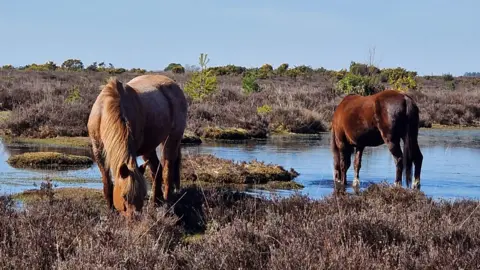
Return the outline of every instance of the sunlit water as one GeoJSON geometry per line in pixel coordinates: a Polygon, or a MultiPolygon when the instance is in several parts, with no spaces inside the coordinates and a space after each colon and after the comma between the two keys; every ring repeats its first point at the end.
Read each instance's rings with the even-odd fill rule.
{"type": "MultiPolygon", "coordinates": [[[[331,194],[333,190],[332,171],[332,157],[329,147],[329,135],[325,134],[310,136],[296,136],[274,137],[267,140],[236,143],[205,142],[198,146],[184,146],[182,150],[184,155],[195,154],[212,154],[221,158],[232,159],[238,161],[255,159],[269,163],[282,165],[286,169],[294,168],[300,175],[294,180],[306,187],[298,192],[316,198],[331,194]]],[[[480,195],[480,130],[421,130],[419,137],[420,146],[424,156],[422,171],[422,190],[429,196],[436,198],[472,198],[477,199],[480,195]]],[[[90,155],[90,151],[86,150],[66,148],[38,147],[15,145],[4,145],[0,143],[0,193],[14,193],[33,188],[39,188],[40,183],[47,178],[82,179],[82,182],[53,182],[59,187],[76,187],[80,186],[98,188],[102,187],[99,170],[95,165],[87,169],[64,171],[23,170],[13,168],[5,162],[10,155],[31,151],[57,151],[76,154],[90,155]]],[[[385,146],[365,149],[360,174],[363,189],[369,184],[385,181],[393,183],[395,168],[392,156],[385,146]]],[[[353,164],[348,173],[349,185],[353,177],[353,164]]],[[[295,191],[277,191],[281,195],[289,195],[295,191]]],[[[254,189],[250,192],[261,192],[254,189]]]]}

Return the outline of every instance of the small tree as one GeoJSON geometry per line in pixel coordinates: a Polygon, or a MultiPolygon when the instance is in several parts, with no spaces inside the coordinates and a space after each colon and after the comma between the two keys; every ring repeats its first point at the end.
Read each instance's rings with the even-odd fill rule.
{"type": "Polygon", "coordinates": [[[83,62],[77,59],[68,59],[62,63],[61,68],[64,69],[71,71],[78,71],[83,70],[84,67],[83,62]]]}
{"type": "Polygon", "coordinates": [[[242,80],[242,88],[244,93],[249,94],[256,92],[258,92],[261,90],[259,85],[257,82],[257,77],[254,72],[249,72],[245,74],[242,80]]]}
{"type": "Polygon", "coordinates": [[[184,87],[184,90],[188,96],[195,100],[201,100],[207,96],[212,94],[216,91],[217,87],[217,79],[213,71],[207,68],[207,64],[209,61],[207,54],[201,53],[199,59],[200,71],[197,72],[193,72],[191,79],[187,81],[184,87]]]}
{"type": "Polygon", "coordinates": [[[164,70],[165,72],[170,71],[172,71],[174,73],[184,73],[185,71],[184,67],[181,64],[177,63],[170,63],[164,70]]]}

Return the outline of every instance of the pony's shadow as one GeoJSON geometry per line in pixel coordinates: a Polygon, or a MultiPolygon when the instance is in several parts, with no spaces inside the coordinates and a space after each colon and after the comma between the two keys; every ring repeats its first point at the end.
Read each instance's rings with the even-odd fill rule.
{"type": "Polygon", "coordinates": [[[207,223],[203,206],[206,200],[205,196],[202,190],[198,187],[192,186],[193,187],[182,188],[179,192],[172,194],[171,200],[163,205],[168,208],[178,219],[177,224],[183,227],[186,233],[200,233],[205,231],[207,223]]]}

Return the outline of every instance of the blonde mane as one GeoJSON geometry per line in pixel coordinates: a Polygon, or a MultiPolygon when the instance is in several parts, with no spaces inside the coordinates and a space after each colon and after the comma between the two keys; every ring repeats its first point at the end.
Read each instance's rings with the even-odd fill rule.
{"type": "MultiPolygon", "coordinates": [[[[116,178],[118,177],[118,172],[121,165],[125,163],[134,174],[127,183],[122,192],[128,198],[133,198],[136,193],[144,198],[147,189],[144,177],[139,173],[136,163],[136,157],[132,157],[131,148],[132,132],[129,120],[126,117],[126,113],[121,103],[122,95],[126,94],[118,91],[125,91],[122,86],[118,87],[120,82],[115,78],[110,78],[107,82],[107,84],[103,86],[101,94],[103,99],[103,104],[100,129],[100,133],[104,146],[105,159],[107,166],[111,168],[116,178]]],[[[133,101],[135,99],[128,99],[133,101]]]]}

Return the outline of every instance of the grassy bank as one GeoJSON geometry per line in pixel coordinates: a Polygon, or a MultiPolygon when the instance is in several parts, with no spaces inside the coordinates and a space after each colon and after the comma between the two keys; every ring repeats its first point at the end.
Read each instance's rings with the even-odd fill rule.
{"type": "Polygon", "coordinates": [[[184,189],[178,196],[178,201],[172,208],[146,209],[142,219],[135,224],[127,224],[120,216],[108,214],[99,192],[92,194],[88,191],[65,193],[58,197],[46,195],[43,200],[25,204],[25,210],[15,211],[11,199],[4,197],[0,200],[0,267],[20,269],[31,268],[53,268],[178,269],[333,269],[476,269],[480,264],[480,211],[475,211],[478,201],[437,202],[430,200],[421,193],[403,189],[373,185],[359,196],[347,195],[330,196],[317,201],[301,196],[274,200],[257,199],[241,193],[219,189],[184,189]]]}
{"type": "Polygon", "coordinates": [[[13,155],[8,158],[7,163],[13,167],[18,168],[48,169],[63,170],[69,169],[85,168],[89,167],[93,164],[93,160],[89,157],[85,156],[73,155],[55,152],[29,152],[24,154],[13,155]]]}
{"type": "MultiPolygon", "coordinates": [[[[335,106],[340,102],[342,95],[335,91],[341,72],[315,72],[305,76],[278,76],[274,75],[256,79],[260,90],[249,93],[245,93],[241,75],[217,75],[218,86],[216,92],[200,101],[189,99],[188,129],[198,136],[217,138],[233,136],[234,138],[263,137],[268,133],[315,133],[328,130],[335,106]],[[233,133],[217,133],[218,130],[240,131],[233,133]]],[[[39,138],[52,137],[83,137],[87,135],[86,124],[91,107],[98,93],[100,87],[111,74],[104,72],[88,72],[0,70],[0,111],[12,111],[2,115],[2,129],[7,135],[39,138]]],[[[418,102],[421,110],[422,126],[428,126],[434,124],[450,126],[478,126],[480,122],[480,78],[437,76],[416,76],[416,90],[410,92],[418,102]]],[[[190,73],[180,74],[164,73],[175,79],[183,88],[191,77],[190,73]]],[[[127,81],[139,74],[125,72],[118,75],[120,80],[127,81]]]]}

